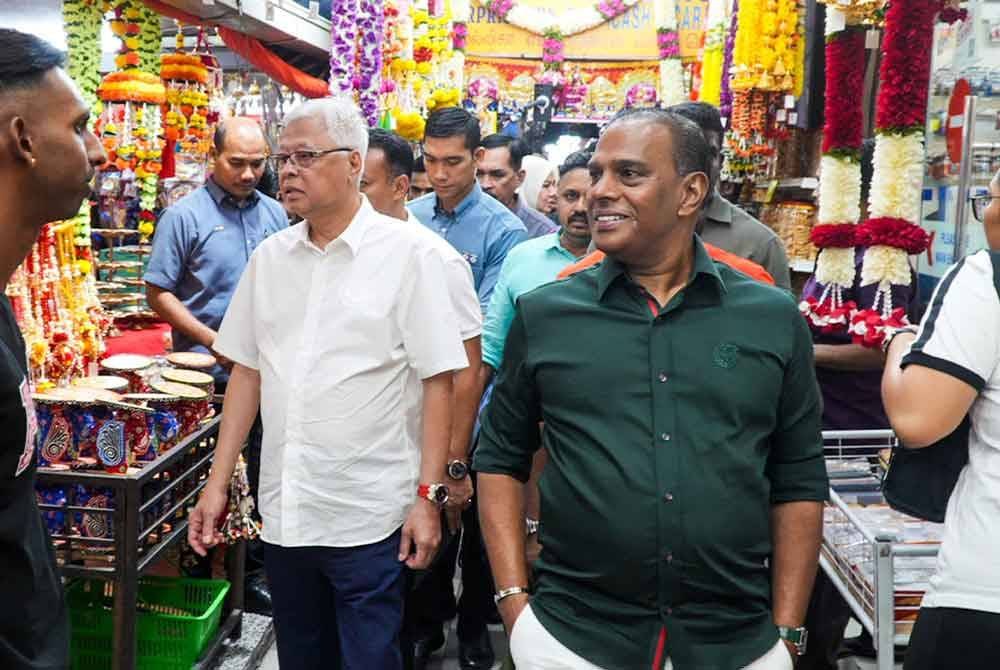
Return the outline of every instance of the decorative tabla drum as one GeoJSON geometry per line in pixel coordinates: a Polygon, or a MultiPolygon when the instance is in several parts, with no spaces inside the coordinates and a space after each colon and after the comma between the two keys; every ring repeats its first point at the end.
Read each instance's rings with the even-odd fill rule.
{"type": "Polygon", "coordinates": [[[149,391],[146,378],[155,362],[151,357],[133,354],[119,354],[108,357],[101,362],[101,368],[109,374],[123,377],[128,380],[128,390],[132,393],[141,393],[149,391]]]}
{"type": "Polygon", "coordinates": [[[79,378],[72,381],[72,386],[110,391],[118,393],[127,393],[129,389],[129,380],[124,377],[107,375],[95,376],[79,378]]]}
{"type": "Polygon", "coordinates": [[[94,512],[79,512],[77,518],[78,532],[84,537],[110,539],[114,537],[114,528],[111,511],[115,506],[114,490],[108,488],[98,487],[93,488],[78,485],[76,489],[76,505],[85,508],[92,508],[94,512]]]}
{"type": "Polygon", "coordinates": [[[133,423],[128,431],[130,437],[134,434],[140,437],[132,443],[132,451],[137,461],[152,461],[160,454],[175,446],[179,440],[180,430],[177,405],[180,399],[176,396],[154,393],[130,394],[123,397],[128,402],[143,406],[149,409],[140,416],[130,417],[133,423]]]}
{"type": "Polygon", "coordinates": [[[78,456],[78,440],[75,434],[72,420],[71,407],[79,408],[83,406],[58,395],[42,394],[34,394],[33,399],[38,421],[37,446],[38,466],[59,469],[68,469],[78,456]]]}
{"type": "MultiPolygon", "coordinates": [[[[110,472],[124,472],[127,468],[127,456],[124,452],[124,428],[122,410],[129,410],[131,406],[124,404],[121,395],[111,391],[84,387],[55,388],[40,396],[42,402],[53,398],[62,405],[64,415],[69,419],[75,443],[75,452],[72,459],[79,468],[103,466],[110,472]],[[121,424],[121,448],[116,444],[117,424],[121,424]]],[[[46,436],[40,443],[40,450],[48,449],[50,454],[54,454],[57,448],[55,444],[45,445],[46,436]]]]}
{"type": "Polygon", "coordinates": [[[181,426],[180,439],[196,431],[202,419],[209,415],[211,408],[211,396],[203,389],[185,384],[169,381],[161,381],[152,383],[153,390],[158,393],[179,397],[177,404],[177,416],[181,426]]]}
{"type": "Polygon", "coordinates": [[[177,368],[195,370],[208,371],[216,365],[217,361],[215,357],[209,354],[197,352],[175,352],[167,355],[166,360],[169,364],[177,368]]]}
{"type": "Polygon", "coordinates": [[[214,394],[215,386],[215,382],[213,377],[207,373],[195,370],[166,368],[161,371],[161,375],[164,381],[178,383],[196,387],[201,389],[210,397],[214,394]]]}

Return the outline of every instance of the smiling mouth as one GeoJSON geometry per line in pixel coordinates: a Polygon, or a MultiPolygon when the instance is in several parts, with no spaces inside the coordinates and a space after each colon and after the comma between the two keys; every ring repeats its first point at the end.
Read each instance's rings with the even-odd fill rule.
{"type": "Polygon", "coordinates": [[[622,222],[628,218],[624,215],[620,214],[604,214],[593,217],[598,230],[602,231],[611,230],[618,226],[622,222]]]}

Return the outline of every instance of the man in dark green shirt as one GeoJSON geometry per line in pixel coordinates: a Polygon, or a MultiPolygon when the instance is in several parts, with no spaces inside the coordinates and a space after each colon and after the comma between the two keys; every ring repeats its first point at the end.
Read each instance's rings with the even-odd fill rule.
{"type": "Polygon", "coordinates": [[[792,660],[778,641],[780,631],[790,652],[795,653],[817,562],[827,485],[820,434],[820,401],[814,374],[811,337],[790,296],[711,260],[693,231],[708,189],[708,146],[696,125],[674,113],[646,109],[621,115],[606,128],[590,165],[589,211],[594,239],[609,259],[564,281],[545,285],[520,297],[474,464],[480,475],[480,513],[502,614],[511,636],[511,651],[519,670],[577,670],[589,666],[609,670],[660,670],[668,660],[676,670],[790,669],[792,660]],[[537,583],[528,608],[528,569],[524,561],[523,488],[534,452],[543,445],[550,457],[540,481],[542,554],[535,566],[537,583]],[[529,619],[553,638],[549,650],[535,638],[529,619]]]}

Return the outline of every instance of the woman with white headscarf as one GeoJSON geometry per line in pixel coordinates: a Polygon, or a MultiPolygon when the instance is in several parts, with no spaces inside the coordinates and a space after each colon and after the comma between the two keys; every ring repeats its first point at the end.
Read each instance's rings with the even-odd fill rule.
{"type": "Polygon", "coordinates": [[[555,212],[557,200],[558,167],[546,159],[536,155],[527,155],[522,160],[522,168],[525,174],[520,190],[525,203],[543,213],[550,216],[555,212]]]}

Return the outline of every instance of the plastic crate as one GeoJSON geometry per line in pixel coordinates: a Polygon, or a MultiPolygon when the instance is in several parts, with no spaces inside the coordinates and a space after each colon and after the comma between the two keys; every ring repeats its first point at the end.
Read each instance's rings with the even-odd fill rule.
{"type": "MultiPolygon", "coordinates": [[[[178,578],[145,577],[139,580],[138,597],[139,607],[136,613],[137,666],[138,670],[189,670],[217,630],[220,622],[223,602],[230,586],[228,581],[178,578]],[[146,611],[150,608],[174,608],[183,610],[185,614],[168,614],[161,611],[146,611]]],[[[111,665],[113,654],[113,598],[105,595],[105,582],[84,580],[71,584],[66,593],[72,628],[71,658],[73,670],[107,670],[111,665]]]]}

